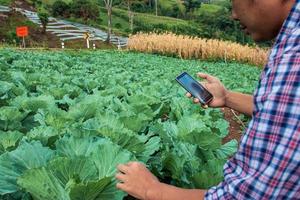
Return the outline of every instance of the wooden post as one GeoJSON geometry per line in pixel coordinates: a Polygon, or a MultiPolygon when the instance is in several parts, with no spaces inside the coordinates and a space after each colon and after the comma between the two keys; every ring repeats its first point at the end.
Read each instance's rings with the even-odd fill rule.
{"type": "Polygon", "coordinates": [[[119,38],[118,39],[118,46],[117,44],[118,50],[121,50],[121,46],[119,38]]]}
{"type": "Polygon", "coordinates": [[[90,47],[89,39],[88,38],[86,39],[87,45],[88,50],[90,47]]]}
{"type": "Polygon", "coordinates": [[[23,38],[23,48],[26,48],[25,39],[24,35],[23,38]]]}

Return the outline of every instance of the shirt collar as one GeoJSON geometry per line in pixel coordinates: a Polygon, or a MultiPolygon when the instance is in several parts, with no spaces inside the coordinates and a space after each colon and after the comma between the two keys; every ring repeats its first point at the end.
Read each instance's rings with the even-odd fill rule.
{"type": "Polygon", "coordinates": [[[296,1],[288,17],[285,21],[280,31],[278,37],[277,35],[276,43],[280,42],[286,36],[290,34],[293,29],[299,25],[300,21],[300,0],[296,0],[296,1]]]}

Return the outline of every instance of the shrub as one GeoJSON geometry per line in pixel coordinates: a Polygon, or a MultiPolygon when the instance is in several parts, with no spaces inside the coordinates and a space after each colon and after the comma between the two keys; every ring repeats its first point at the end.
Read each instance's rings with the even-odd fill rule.
{"type": "Polygon", "coordinates": [[[43,31],[41,32],[45,33],[46,31],[46,27],[49,21],[49,14],[46,12],[45,12],[41,11],[43,12],[38,12],[38,16],[41,22],[43,29],[43,31]]]}
{"type": "Polygon", "coordinates": [[[55,17],[61,16],[64,17],[69,17],[70,13],[70,6],[68,4],[61,0],[58,0],[57,2],[56,0],[52,6],[52,15],[55,17]]]}
{"type": "Polygon", "coordinates": [[[116,23],[115,26],[115,28],[119,29],[123,27],[122,26],[120,23],[116,23]]]}
{"type": "Polygon", "coordinates": [[[99,16],[99,6],[94,2],[93,2],[86,0],[75,0],[73,4],[71,6],[71,11],[74,17],[83,18],[85,22],[86,21],[89,19],[93,20],[97,20],[99,16]]]}

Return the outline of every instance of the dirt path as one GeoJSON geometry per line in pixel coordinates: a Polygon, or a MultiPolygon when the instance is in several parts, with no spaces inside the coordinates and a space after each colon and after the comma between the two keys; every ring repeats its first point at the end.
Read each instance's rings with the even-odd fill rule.
{"type": "MultiPolygon", "coordinates": [[[[224,114],[225,119],[229,122],[229,135],[223,139],[223,143],[225,143],[233,139],[236,139],[239,143],[243,132],[242,124],[239,122],[238,121],[235,116],[229,108],[222,108],[222,111],[224,114]]],[[[239,113],[236,112],[237,116],[239,113]]]]}

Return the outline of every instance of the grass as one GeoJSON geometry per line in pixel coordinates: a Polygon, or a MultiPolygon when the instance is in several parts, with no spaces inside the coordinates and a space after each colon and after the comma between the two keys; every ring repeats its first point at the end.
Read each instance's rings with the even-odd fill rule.
{"type": "Polygon", "coordinates": [[[188,22],[184,20],[180,19],[172,18],[173,17],[158,16],[150,15],[152,14],[137,13],[136,20],[144,21],[145,23],[158,24],[170,23],[173,24],[188,24],[188,22]]]}
{"type": "Polygon", "coordinates": [[[213,4],[202,4],[200,8],[195,12],[199,15],[200,15],[205,12],[211,13],[215,13],[221,9],[221,6],[213,4]]]}
{"type": "Polygon", "coordinates": [[[211,0],[211,3],[215,5],[224,6],[226,3],[227,5],[229,1],[227,0],[211,0]]]}
{"type": "MultiPolygon", "coordinates": [[[[42,3],[49,6],[53,5],[53,3],[57,0],[42,0],[42,3]]],[[[71,0],[62,0],[67,3],[71,3],[73,1],[71,0]]]]}
{"type": "MultiPolygon", "coordinates": [[[[100,11],[99,20],[91,20],[85,21],[81,18],[69,18],[68,20],[84,24],[86,24],[93,27],[99,28],[103,30],[107,30],[108,28],[107,21],[108,19],[107,15],[106,10],[105,8],[100,8],[100,11]]],[[[129,22],[125,19],[116,15],[113,14],[112,21],[113,33],[116,34],[124,36],[127,36],[129,33],[130,32],[129,27],[129,22]]],[[[112,12],[115,13],[115,11],[112,12]]]]}
{"type": "MultiPolygon", "coordinates": [[[[142,26],[153,27],[159,27],[161,24],[165,29],[166,25],[170,30],[165,31],[172,31],[180,27],[184,29],[190,26],[189,21],[170,17],[162,16],[155,16],[154,14],[142,13],[135,13],[134,20],[134,27],[138,28],[138,27],[142,26]]],[[[113,23],[113,33],[120,35],[127,36],[131,33],[127,10],[118,8],[113,8],[112,25],[113,23]]],[[[105,7],[100,7],[100,21],[88,21],[87,23],[80,19],[71,19],[71,20],[87,24],[96,27],[106,30],[108,29],[107,22],[107,15],[105,7]]],[[[214,13],[218,11],[221,7],[221,6],[213,4],[202,4],[201,8],[195,11],[199,15],[204,12],[214,13]]],[[[181,0],[167,0],[165,1],[160,1],[161,9],[167,9],[171,7],[175,4],[182,4],[178,6],[183,7],[181,0]]]]}
{"type": "MultiPolygon", "coordinates": [[[[151,14],[141,13],[135,13],[134,22],[135,26],[137,24],[146,24],[149,26],[157,25],[162,24],[168,24],[168,26],[189,26],[189,25],[188,21],[183,20],[170,17],[160,16],[156,16],[151,14]]],[[[112,24],[113,26],[113,33],[120,35],[127,36],[131,33],[128,17],[127,11],[122,9],[117,8],[113,8],[112,24]]],[[[107,16],[106,9],[102,7],[100,9],[100,17],[99,15],[100,20],[96,21],[97,20],[90,20],[86,22],[79,18],[70,18],[71,21],[77,22],[90,25],[90,26],[97,27],[101,29],[106,30],[108,29],[107,22],[108,17],[107,16]]]]}
{"type": "Polygon", "coordinates": [[[9,4],[13,1],[11,0],[0,0],[0,5],[7,5],[5,6],[11,5],[9,4]]]}
{"type": "Polygon", "coordinates": [[[169,10],[173,8],[175,6],[173,5],[177,5],[177,6],[182,12],[185,9],[183,4],[181,0],[167,0],[163,1],[159,1],[159,7],[163,10],[169,10]]]}

